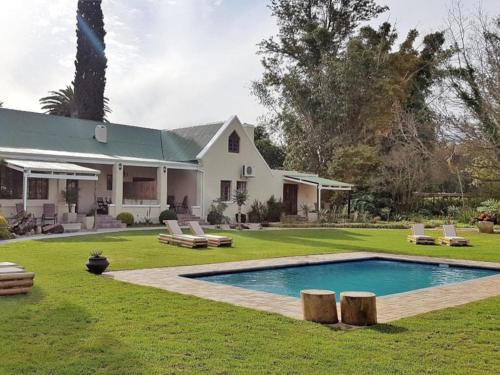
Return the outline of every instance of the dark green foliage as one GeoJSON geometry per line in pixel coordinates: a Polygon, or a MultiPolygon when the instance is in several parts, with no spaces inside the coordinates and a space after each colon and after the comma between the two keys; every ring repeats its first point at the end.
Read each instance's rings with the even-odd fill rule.
{"type": "Polygon", "coordinates": [[[251,223],[260,223],[266,220],[267,213],[267,209],[265,205],[261,202],[257,200],[253,200],[255,201],[251,204],[250,209],[247,213],[248,217],[248,221],[251,223]]]}
{"type": "Polygon", "coordinates": [[[74,97],[75,103],[72,113],[72,117],[98,121],[103,121],[105,114],[105,108],[104,93],[106,81],[105,72],[107,65],[107,59],[105,55],[105,47],[104,38],[106,33],[104,29],[103,13],[101,7],[101,0],[79,0],[77,12],[77,53],[75,63],[76,70],[74,82],[74,97]]]}
{"type": "Polygon", "coordinates": [[[285,156],[285,152],[284,147],[279,146],[272,141],[269,134],[263,125],[255,127],[255,132],[254,136],[255,144],[257,148],[270,167],[270,168],[274,169],[278,169],[283,168],[284,164],[285,156]]]}
{"type": "Polygon", "coordinates": [[[279,222],[284,211],[284,207],[282,202],[280,198],[280,200],[276,200],[275,196],[273,194],[266,203],[267,206],[266,211],[266,215],[265,220],[269,222],[279,222]]]}
{"type": "Polygon", "coordinates": [[[5,240],[14,238],[13,237],[8,228],[8,223],[6,219],[2,216],[0,214],[0,240],[5,240]]]}
{"type": "MultiPolygon", "coordinates": [[[[73,108],[75,107],[74,90],[72,85],[67,85],[66,88],[56,91],[50,91],[48,96],[44,97],[39,100],[42,110],[47,114],[67,117],[71,117],[73,108]]],[[[106,97],[104,97],[104,109],[105,113],[112,113],[108,105],[109,99],[106,97]]],[[[105,116],[104,121],[107,121],[105,116]]]]}
{"type": "Polygon", "coordinates": [[[119,220],[123,223],[128,225],[126,226],[132,226],[134,223],[135,222],[134,217],[131,213],[126,212],[122,212],[117,216],[117,220],[119,220]]]}
{"type": "Polygon", "coordinates": [[[219,199],[215,200],[214,200],[209,209],[209,211],[207,217],[207,221],[212,225],[219,225],[228,222],[228,220],[226,216],[224,216],[224,212],[227,208],[227,204],[223,202],[219,199]]]}
{"type": "Polygon", "coordinates": [[[169,210],[165,210],[160,213],[159,220],[160,224],[164,224],[162,223],[166,220],[177,220],[177,215],[175,211],[171,209],[167,209],[169,210]]]}

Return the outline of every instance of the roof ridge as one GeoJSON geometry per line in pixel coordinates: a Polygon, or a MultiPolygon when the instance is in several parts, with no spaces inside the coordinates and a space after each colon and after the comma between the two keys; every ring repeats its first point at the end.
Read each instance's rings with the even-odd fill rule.
{"type": "Polygon", "coordinates": [[[120,123],[98,121],[73,117],[69,117],[57,115],[49,114],[41,112],[37,112],[25,110],[16,109],[8,108],[0,108],[0,111],[7,111],[11,112],[24,113],[34,115],[46,116],[73,121],[80,121],[97,124],[106,125],[112,125],[119,126],[136,128],[143,129],[160,131],[161,129],[147,127],[120,123]]]}
{"type": "Polygon", "coordinates": [[[210,122],[201,124],[188,126],[184,127],[175,128],[171,129],[163,129],[166,131],[175,131],[180,130],[189,129],[207,126],[214,125],[219,125],[224,124],[225,121],[213,121],[215,122],[210,122]]]}

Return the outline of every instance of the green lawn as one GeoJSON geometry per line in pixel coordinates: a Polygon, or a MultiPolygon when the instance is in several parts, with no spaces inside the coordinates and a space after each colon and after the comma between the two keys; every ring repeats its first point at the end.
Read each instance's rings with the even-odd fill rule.
{"type": "Polygon", "coordinates": [[[157,244],[155,232],[137,232],[76,237],[67,239],[23,242],[0,246],[0,260],[17,262],[36,273],[36,286],[30,296],[0,298],[0,374],[142,374],[207,373],[374,374],[491,374],[500,372],[500,297],[357,331],[338,331],[316,324],[293,320],[280,316],[149,288],[125,284],[107,278],[93,276],[83,270],[90,249],[100,248],[110,258],[112,270],[193,264],[271,257],[352,251],[376,251],[500,262],[500,236],[466,233],[474,246],[469,248],[423,247],[405,243],[407,231],[395,230],[284,230],[234,233],[235,247],[231,249],[189,250],[157,244]]]}

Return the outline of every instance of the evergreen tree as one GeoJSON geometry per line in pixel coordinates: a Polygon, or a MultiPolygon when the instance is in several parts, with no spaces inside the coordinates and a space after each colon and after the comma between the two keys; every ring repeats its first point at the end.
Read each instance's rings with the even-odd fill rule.
{"type": "Polygon", "coordinates": [[[104,40],[105,34],[103,16],[101,5],[102,0],[79,0],[77,11],[77,53],[75,63],[76,69],[74,83],[74,106],[72,110],[72,117],[99,121],[103,121],[105,114],[105,103],[104,94],[106,81],[105,72],[107,65],[107,59],[105,55],[105,45],[104,40]]]}

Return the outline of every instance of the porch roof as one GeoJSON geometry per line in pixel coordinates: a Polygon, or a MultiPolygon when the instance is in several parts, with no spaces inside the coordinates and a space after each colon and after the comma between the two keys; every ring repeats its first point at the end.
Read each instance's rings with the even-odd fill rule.
{"type": "Polygon", "coordinates": [[[97,175],[99,175],[101,171],[69,163],[24,160],[6,159],[5,162],[9,168],[23,172],[29,177],[33,177],[59,179],[74,179],[97,180],[97,175]]]}
{"type": "Polygon", "coordinates": [[[354,185],[334,180],[328,179],[313,175],[285,175],[284,178],[289,181],[311,185],[316,185],[319,189],[328,190],[352,190],[354,185]]]}

